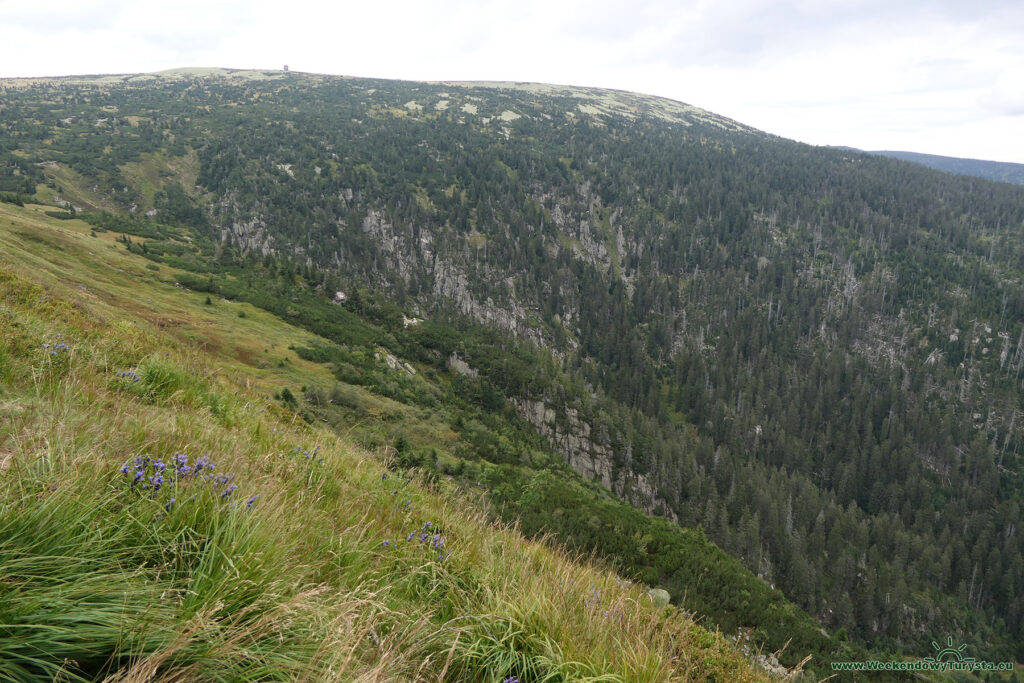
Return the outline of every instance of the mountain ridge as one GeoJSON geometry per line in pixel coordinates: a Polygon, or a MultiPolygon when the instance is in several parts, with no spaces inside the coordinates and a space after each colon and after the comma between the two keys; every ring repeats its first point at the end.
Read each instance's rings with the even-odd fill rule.
{"type": "MultiPolygon", "coordinates": [[[[617,115],[633,118],[643,115],[652,115],[669,122],[690,125],[692,118],[734,131],[761,132],[753,128],[706,110],[668,97],[594,86],[579,86],[520,81],[475,81],[441,80],[414,81],[394,80],[402,83],[440,85],[462,88],[517,91],[546,95],[560,95],[588,101],[579,105],[583,114],[617,115]]],[[[35,83],[57,83],[106,85],[143,83],[150,79],[178,80],[195,79],[226,79],[261,80],[286,78],[290,75],[313,79],[388,80],[394,79],[370,79],[354,76],[324,74],[284,70],[211,67],[183,67],[139,74],[110,74],[12,78],[0,78],[0,85],[25,86],[35,83]]]]}
{"type": "Polygon", "coordinates": [[[889,157],[920,164],[933,169],[955,174],[975,177],[983,179],[1020,185],[1024,184],[1024,164],[962,157],[955,157],[915,152],[886,150],[868,151],[846,146],[834,146],[833,148],[889,157]]]}

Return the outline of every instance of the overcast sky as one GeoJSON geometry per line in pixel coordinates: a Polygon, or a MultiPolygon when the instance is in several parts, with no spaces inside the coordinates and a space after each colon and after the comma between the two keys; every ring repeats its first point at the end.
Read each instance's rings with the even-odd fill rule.
{"type": "Polygon", "coordinates": [[[1024,0],[693,0],[620,2],[616,0],[485,0],[314,2],[307,0],[175,0],[158,3],[122,0],[0,0],[0,77],[142,72],[187,66],[278,69],[287,64],[295,71],[422,80],[515,80],[616,88],[665,96],[702,107],[772,133],[814,144],[847,145],[872,150],[893,149],[1024,163],[1024,0]]]}

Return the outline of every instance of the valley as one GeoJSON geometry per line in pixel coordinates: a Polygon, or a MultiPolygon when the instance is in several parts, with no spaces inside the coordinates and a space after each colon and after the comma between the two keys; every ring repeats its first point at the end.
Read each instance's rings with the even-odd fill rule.
{"type": "Polygon", "coordinates": [[[1021,369],[1024,364],[1024,188],[944,173],[851,150],[814,148],[773,136],[683,103],[624,92],[532,84],[402,82],[267,71],[181,70],[150,75],[0,81],[0,187],[8,255],[23,249],[33,267],[90,299],[98,272],[85,253],[126,260],[146,285],[117,284],[103,305],[140,315],[182,344],[243,369],[248,388],[300,423],[325,426],[397,468],[486,498],[492,519],[518,524],[522,533],[595,555],[631,581],[668,589],[673,602],[731,637],[744,633],[782,663],[824,678],[829,660],[878,654],[921,657],[950,634],[992,661],[1024,657],[1020,595],[1024,588],[1020,513],[1021,369]],[[68,276],[61,230],[75,233],[78,275],[68,276]]]}

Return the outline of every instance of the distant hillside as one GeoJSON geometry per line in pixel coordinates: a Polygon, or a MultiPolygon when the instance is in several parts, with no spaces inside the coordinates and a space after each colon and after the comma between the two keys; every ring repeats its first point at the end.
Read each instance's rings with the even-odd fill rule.
{"type": "Polygon", "coordinates": [[[960,158],[901,151],[872,151],[871,153],[921,164],[937,170],[955,174],[971,176],[989,180],[1011,183],[1024,186],[1024,164],[960,158]]]}

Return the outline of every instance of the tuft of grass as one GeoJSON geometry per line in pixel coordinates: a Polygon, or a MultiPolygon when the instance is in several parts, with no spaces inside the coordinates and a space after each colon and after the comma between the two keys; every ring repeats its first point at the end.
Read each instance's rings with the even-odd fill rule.
{"type": "Polygon", "coordinates": [[[200,396],[204,388],[182,368],[175,364],[157,356],[151,356],[140,364],[138,374],[142,381],[140,389],[148,398],[155,400],[170,401],[177,398],[189,404],[194,403],[200,396]]]}
{"type": "Polygon", "coordinates": [[[234,678],[283,679],[307,666],[314,647],[301,629],[286,629],[269,617],[280,613],[284,604],[301,602],[288,584],[280,539],[270,538],[239,509],[225,506],[213,496],[201,496],[165,516],[163,506],[127,492],[99,470],[68,479],[65,471],[32,471],[31,467],[5,486],[0,515],[0,564],[3,576],[0,606],[0,679],[20,682],[62,677],[66,680],[97,680],[161,653],[164,668],[234,678]]]}

